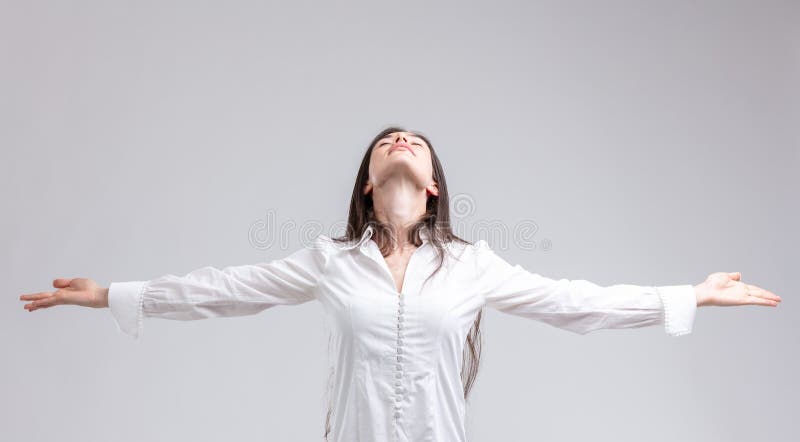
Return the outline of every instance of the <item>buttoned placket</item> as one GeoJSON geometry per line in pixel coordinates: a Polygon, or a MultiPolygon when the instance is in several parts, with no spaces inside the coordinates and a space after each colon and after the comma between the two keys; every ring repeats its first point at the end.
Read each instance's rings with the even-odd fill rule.
{"type": "Polygon", "coordinates": [[[403,279],[401,291],[396,291],[394,278],[385,259],[376,245],[370,241],[373,231],[372,226],[368,226],[361,238],[356,245],[360,251],[376,262],[384,271],[397,297],[395,360],[396,358],[392,379],[394,391],[393,403],[391,412],[394,432],[394,439],[398,440],[398,432],[403,413],[402,402],[404,398],[404,363],[406,359],[406,349],[404,345],[406,298],[410,290],[408,283],[413,277],[408,276],[414,271],[413,264],[418,253],[423,247],[427,246],[429,236],[426,230],[422,230],[419,234],[424,243],[415,250],[409,258],[403,279]]]}

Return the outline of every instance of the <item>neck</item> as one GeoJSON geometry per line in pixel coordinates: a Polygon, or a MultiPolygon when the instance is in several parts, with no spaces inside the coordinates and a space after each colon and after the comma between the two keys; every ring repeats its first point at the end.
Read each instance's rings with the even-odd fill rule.
{"type": "Polygon", "coordinates": [[[373,188],[372,196],[375,215],[379,221],[390,226],[397,240],[397,248],[401,249],[410,245],[408,241],[408,232],[411,226],[421,218],[426,213],[427,194],[424,187],[420,188],[416,183],[403,177],[388,180],[373,188]]]}

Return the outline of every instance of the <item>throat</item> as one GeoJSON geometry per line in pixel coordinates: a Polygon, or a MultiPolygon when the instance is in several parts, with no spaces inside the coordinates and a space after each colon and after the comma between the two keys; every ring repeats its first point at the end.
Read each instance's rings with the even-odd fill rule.
{"type": "Polygon", "coordinates": [[[409,270],[409,264],[413,255],[420,248],[416,247],[412,247],[407,250],[395,253],[384,257],[386,265],[392,278],[392,281],[398,294],[402,293],[405,283],[406,276],[409,270]]]}

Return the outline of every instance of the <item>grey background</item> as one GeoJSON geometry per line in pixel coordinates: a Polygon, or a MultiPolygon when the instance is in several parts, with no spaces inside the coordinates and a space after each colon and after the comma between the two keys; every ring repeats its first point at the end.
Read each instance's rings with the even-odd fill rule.
{"type": "Polygon", "coordinates": [[[797,1],[726,1],[490,2],[459,4],[151,1],[17,2],[0,6],[0,161],[2,305],[0,309],[0,438],[11,441],[318,440],[322,433],[325,362],[321,309],[317,303],[272,309],[251,317],[185,322],[146,319],[141,342],[118,333],[109,311],[66,306],[27,313],[18,295],[47,289],[54,277],[88,276],[105,283],[184,273],[204,265],[226,266],[279,258],[303,243],[297,233],[281,246],[258,248],[248,238],[249,229],[273,210],[280,225],[343,222],[360,157],[374,133],[393,122],[429,134],[444,164],[451,193],[468,195],[475,211],[464,221],[536,222],[538,245],[550,241],[551,249],[496,246],[507,260],[548,276],[651,285],[696,284],[713,271],[742,271],[744,280],[767,288],[784,297],[780,307],[701,307],[691,336],[667,337],[662,327],[598,331],[582,336],[522,318],[486,310],[484,325],[484,360],[468,410],[470,441],[707,441],[790,441],[796,434],[799,360],[795,271],[798,263],[797,202],[800,131],[800,9],[797,1]]]}

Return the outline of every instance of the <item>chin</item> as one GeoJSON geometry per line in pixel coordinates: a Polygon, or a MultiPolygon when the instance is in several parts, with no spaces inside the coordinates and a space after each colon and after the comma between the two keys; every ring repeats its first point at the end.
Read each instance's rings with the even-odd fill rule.
{"type": "Polygon", "coordinates": [[[407,161],[392,161],[391,164],[387,164],[382,174],[387,178],[395,178],[399,176],[404,176],[415,181],[425,182],[424,181],[425,172],[419,168],[417,164],[412,161],[405,160],[407,161]]]}

